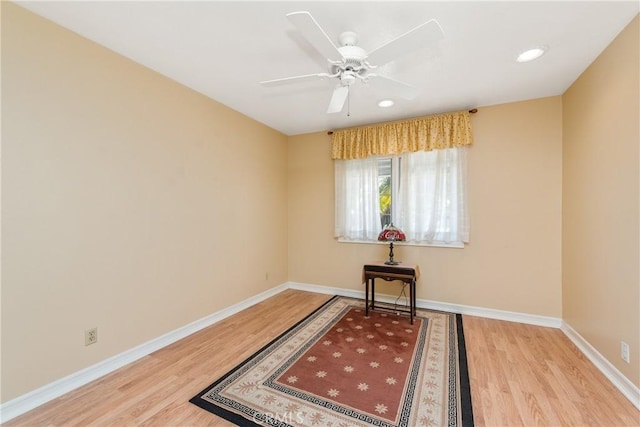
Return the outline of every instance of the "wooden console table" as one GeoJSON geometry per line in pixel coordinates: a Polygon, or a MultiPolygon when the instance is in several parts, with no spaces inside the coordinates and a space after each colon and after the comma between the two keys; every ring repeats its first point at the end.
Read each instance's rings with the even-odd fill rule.
{"type": "Polygon", "coordinates": [[[410,289],[410,310],[384,307],[377,307],[380,309],[387,309],[396,312],[402,312],[409,313],[411,324],[413,324],[416,313],[416,282],[419,277],[419,267],[415,265],[401,263],[397,265],[388,265],[383,262],[376,262],[365,264],[363,268],[363,281],[366,285],[365,298],[365,315],[368,315],[369,309],[376,309],[375,302],[375,279],[378,278],[388,281],[393,281],[397,280],[408,284],[410,289]],[[371,304],[369,304],[369,290],[371,287],[371,304]]]}

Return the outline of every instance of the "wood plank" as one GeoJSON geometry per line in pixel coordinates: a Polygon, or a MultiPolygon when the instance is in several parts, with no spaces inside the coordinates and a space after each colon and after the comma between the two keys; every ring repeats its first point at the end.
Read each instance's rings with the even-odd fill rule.
{"type": "Polygon", "coordinates": [[[515,425],[608,426],[640,426],[640,413],[580,351],[559,329],[549,328],[467,316],[463,316],[467,349],[470,353],[469,366],[475,422],[479,426],[515,425]],[[505,393],[505,381],[510,393],[505,393]],[[477,354],[476,347],[483,354],[477,354]],[[520,419],[516,418],[514,408],[520,419]]]}

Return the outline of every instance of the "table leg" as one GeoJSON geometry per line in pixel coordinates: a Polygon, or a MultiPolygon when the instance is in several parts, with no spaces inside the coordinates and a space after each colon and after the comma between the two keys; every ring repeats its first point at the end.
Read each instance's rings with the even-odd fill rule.
{"type": "Polygon", "coordinates": [[[366,278],[365,283],[366,281],[365,292],[365,316],[368,316],[369,308],[369,278],[366,278]]]}
{"type": "Polygon", "coordinates": [[[375,277],[372,277],[371,280],[371,309],[374,310],[375,308],[375,277]]]}
{"type": "Polygon", "coordinates": [[[416,309],[415,288],[415,280],[412,280],[410,286],[410,314],[411,324],[414,324],[414,317],[416,309]]]}

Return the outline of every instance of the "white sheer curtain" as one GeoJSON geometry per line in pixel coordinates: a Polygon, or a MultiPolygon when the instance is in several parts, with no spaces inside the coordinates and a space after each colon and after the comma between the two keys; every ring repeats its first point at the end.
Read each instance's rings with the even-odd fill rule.
{"type": "Polygon", "coordinates": [[[469,242],[469,224],[466,199],[466,147],[452,148],[403,154],[400,165],[400,175],[398,192],[394,204],[397,214],[394,220],[397,226],[405,232],[408,241],[420,243],[436,243],[469,242]]]}
{"type": "Polygon", "coordinates": [[[335,160],[335,236],[341,239],[350,240],[376,240],[381,230],[379,211],[378,164],[376,157],[369,157],[364,159],[348,160],[335,160]]]}

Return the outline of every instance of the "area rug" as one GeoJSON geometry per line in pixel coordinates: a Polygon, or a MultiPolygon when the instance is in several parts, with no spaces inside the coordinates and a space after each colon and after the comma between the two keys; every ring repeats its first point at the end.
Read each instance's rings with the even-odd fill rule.
{"type": "Polygon", "coordinates": [[[345,297],[334,297],[329,301],[191,399],[191,403],[241,426],[265,425],[282,426],[331,426],[336,427],[359,426],[474,426],[461,315],[418,308],[413,326],[407,316],[380,310],[369,311],[369,316],[365,316],[364,301],[345,297]]]}

